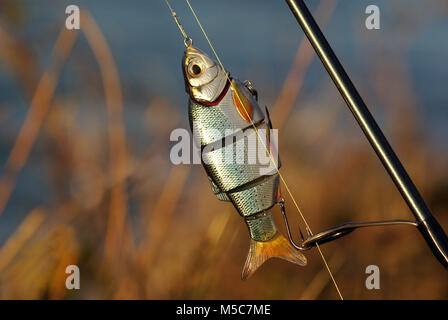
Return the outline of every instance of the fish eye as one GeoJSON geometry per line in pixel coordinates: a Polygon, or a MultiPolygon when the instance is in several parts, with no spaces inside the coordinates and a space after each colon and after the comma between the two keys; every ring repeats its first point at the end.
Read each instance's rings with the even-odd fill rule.
{"type": "Polygon", "coordinates": [[[196,75],[200,74],[201,72],[201,68],[196,64],[194,64],[192,68],[193,73],[196,75]]]}
{"type": "Polygon", "coordinates": [[[188,67],[188,71],[191,76],[196,77],[200,75],[203,71],[203,69],[200,64],[196,61],[194,61],[190,63],[188,67]]]}

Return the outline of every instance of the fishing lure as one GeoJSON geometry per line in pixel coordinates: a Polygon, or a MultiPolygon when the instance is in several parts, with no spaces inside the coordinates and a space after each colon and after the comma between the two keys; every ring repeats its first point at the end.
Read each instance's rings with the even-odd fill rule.
{"type": "Polygon", "coordinates": [[[250,164],[247,160],[256,150],[250,148],[248,144],[238,146],[239,140],[251,135],[259,135],[262,127],[265,131],[266,149],[273,155],[276,149],[270,138],[272,127],[268,112],[264,114],[257,102],[258,94],[249,82],[241,83],[238,79],[229,77],[217,62],[191,44],[186,48],[182,61],[182,68],[187,92],[189,96],[189,119],[195,142],[201,147],[203,164],[209,178],[213,192],[220,200],[231,202],[246,223],[250,234],[250,248],[242,274],[243,279],[249,278],[261,264],[270,258],[277,257],[304,266],[307,262],[305,256],[294,248],[290,242],[277,230],[270,209],[281,200],[278,170],[280,166],[279,161],[273,174],[263,174],[264,164],[257,160],[250,164]],[[237,157],[242,155],[246,161],[237,161],[237,157]],[[237,155],[240,150],[243,154],[237,155]]]}

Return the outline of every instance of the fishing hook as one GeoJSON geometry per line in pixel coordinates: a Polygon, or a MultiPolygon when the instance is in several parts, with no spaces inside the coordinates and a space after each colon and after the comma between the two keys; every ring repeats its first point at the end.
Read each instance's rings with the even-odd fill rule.
{"type": "Polygon", "coordinates": [[[189,37],[188,36],[185,31],[177,16],[176,12],[173,9],[168,1],[169,0],[165,0],[166,3],[169,8],[174,19],[181,33],[184,38],[184,44],[187,48],[193,44],[193,40],[189,37]]]}
{"type": "MultiPolygon", "coordinates": [[[[297,245],[293,239],[292,236],[288,220],[286,213],[285,204],[284,198],[282,198],[276,203],[280,206],[281,210],[284,220],[288,236],[289,241],[293,247],[297,249],[297,250],[304,251],[311,249],[311,245],[310,247],[306,247],[302,245],[297,245]]],[[[299,225],[299,232],[302,240],[302,244],[305,240],[299,225]]],[[[307,232],[310,237],[311,233],[307,227],[307,232]]]]}
{"type": "Polygon", "coordinates": [[[308,250],[317,245],[320,245],[340,238],[350,233],[358,228],[379,226],[400,225],[409,225],[419,228],[419,223],[415,221],[399,219],[378,221],[362,222],[350,222],[331,227],[313,235],[307,227],[308,238],[304,239],[303,235],[299,226],[299,232],[303,242],[300,245],[296,244],[292,236],[284,204],[284,199],[282,198],[278,203],[281,209],[290,243],[298,250],[304,251],[308,250]]]}

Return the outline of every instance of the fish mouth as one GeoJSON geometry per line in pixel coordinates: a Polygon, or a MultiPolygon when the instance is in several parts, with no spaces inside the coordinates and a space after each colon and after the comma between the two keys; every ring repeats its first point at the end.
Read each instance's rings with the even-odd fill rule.
{"type": "Polygon", "coordinates": [[[192,58],[200,59],[207,68],[213,67],[213,66],[217,64],[216,62],[205,53],[201,50],[191,45],[189,46],[188,46],[184,52],[183,61],[183,67],[186,68],[189,61],[191,57],[192,58]]]}
{"type": "Polygon", "coordinates": [[[204,55],[206,54],[199,49],[191,45],[187,47],[184,53],[184,57],[186,58],[192,55],[204,55]]]}
{"type": "Polygon", "coordinates": [[[184,52],[183,59],[183,65],[184,67],[187,65],[188,59],[189,58],[193,56],[203,56],[204,54],[202,51],[192,46],[188,46],[184,52]]]}

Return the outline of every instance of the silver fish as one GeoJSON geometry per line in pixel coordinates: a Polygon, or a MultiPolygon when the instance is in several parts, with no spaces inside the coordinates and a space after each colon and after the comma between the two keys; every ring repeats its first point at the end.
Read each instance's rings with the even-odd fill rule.
{"type": "Polygon", "coordinates": [[[280,200],[279,175],[280,162],[276,160],[274,170],[268,174],[261,170],[266,167],[266,163],[247,160],[254,152],[247,143],[237,144],[243,139],[252,135],[265,138],[264,152],[274,156],[276,150],[270,138],[272,127],[267,110],[265,114],[258,105],[256,92],[249,83],[244,84],[228,75],[214,60],[191,44],[185,51],[182,62],[186,90],[189,95],[189,113],[190,127],[194,134],[195,143],[203,150],[202,155],[203,165],[209,178],[212,189],[219,200],[231,202],[247,224],[251,238],[249,252],[242,273],[242,279],[247,279],[268,259],[274,257],[281,258],[304,267],[307,262],[306,257],[294,248],[286,238],[277,230],[270,209],[280,200]],[[240,162],[241,153],[246,161],[240,162]]]}

